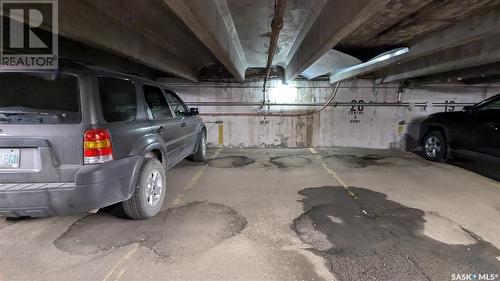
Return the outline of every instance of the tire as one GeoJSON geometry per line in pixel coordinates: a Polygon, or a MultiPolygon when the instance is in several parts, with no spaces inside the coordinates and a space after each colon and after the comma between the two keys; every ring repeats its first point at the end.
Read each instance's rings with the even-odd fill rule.
{"type": "Polygon", "coordinates": [[[206,135],[203,130],[198,137],[197,148],[196,153],[192,154],[189,158],[191,161],[198,162],[204,162],[206,158],[206,135]]]}
{"type": "Polygon", "coordinates": [[[158,159],[146,159],[141,169],[141,171],[135,191],[131,198],[122,202],[122,207],[124,212],[129,218],[137,220],[148,219],[158,214],[162,208],[166,193],[166,175],[164,167],[158,159]]]}
{"type": "Polygon", "coordinates": [[[445,138],[443,134],[439,131],[432,131],[427,133],[424,138],[422,143],[423,149],[423,154],[426,159],[436,162],[445,162],[446,160],[448,146],[445,138]]]}

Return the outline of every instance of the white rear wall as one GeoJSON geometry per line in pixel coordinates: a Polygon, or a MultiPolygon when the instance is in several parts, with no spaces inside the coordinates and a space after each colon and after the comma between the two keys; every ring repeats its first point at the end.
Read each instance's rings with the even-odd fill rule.
{"type": "MultiPolygon", "coordinates": [[[[304,117],[273,117],[245,116],[203,116],[208,130],[208,142],[211,147],[221,146],[219,136],[219,125],[211,122],[223,121],[223,147],[330,147],[334,146],[349,147],[414,149],[418,132],[419,122],[428,115],[436,112],[445,111],[444,107],[433,107],[432,103],[443,103],[447,101],[458,103],[475,103],[500,92],[500,87],[486,86],[441,85],[404,89],[401,95],[401,102],[417,103],[428,102],[427,108],[415,107],[375,107],[365,106],[360,116],[360,111],[351,112],[352,107],[328,107],[316,115],[304,117]]],[[[239,84],[210,83],[192,84],[168,84],[187,102],[262,102],[262,82],[239,84]]],[[[326,82],[313,82],[301,81],[289,83],[288,88],[276,88],[281,82],[272,80],[269,91],[270,102],[304,103],[312,102],[325,103],[333,92],[333,86],[326,82]]],[[[362,100],[366,103],[373,102],[398,102],[398,84],[376,85],[370,80],[354,80],[342,83],[335,100],[339,102],[349,102],[362,100]]],[[[199,106],[200,113],[233,112],[256,112],[259,107],[199,106]]],[[[315,108],[281,108],[271,107],[272,112],[295,112],[299,110],[307,111],[315,108]]],[[[462,106],[454,109],[461,110],[462,106]]]]}

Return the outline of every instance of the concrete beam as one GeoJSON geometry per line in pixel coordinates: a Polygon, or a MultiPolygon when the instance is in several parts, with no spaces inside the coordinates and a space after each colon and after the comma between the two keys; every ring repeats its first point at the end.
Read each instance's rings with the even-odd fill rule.
{"type": "Polygon", "coordinates": [[[388,83],[412,78],[425,76],[483,65],[500,62],[500,40],[491,36],[450,49],[444,50],[435,54],[402,63],[388,69],[384,78],[375,80],[378,83],[388,83]]]}
{"type": "Polygon", "coordinates": [[[426,84],[447,83],[453,83],[476,84],[491,80],[496,78],[496,82],[500,76],[500,63],[493,63],[495,64],[490,64],[463,69],[447,72],[411,79],[406,80],[406,85],[411,86],[426,84]]]}
{"type": "Polygon", "coordinates": [[[314,4],[310,11],[293,44],[287,56],[285,63],[288,65],[294,55],[306,36],[319,15],[323,9],[328,0],[317,0],[314,4]]]}
{"type": "Polygon", "coordinates": [[[347,36],[362,25],[381,9],[385,7],[390,0],[329,0],[323,8],[300,45],[296,50],[286,68],[286,80],[292,80],[310,66],[347,36]]]}
{"type": "Polygon", "coordinates": [[[244,81],[247,64],[245,56],[228,6],[226,0],[163,0],[197,37],[232,74],[242,82],[244,81]]]}
{"type": "Polygon", "coordinates": [[[156,69],[167,72],[192,81],[198,81],[199,70],[187,64],[181,59],[132,28],[106,15],[84,1],[59,1],[59,34],[65,37],[81,42],[109,50],[156,69]]]}
{"type": "Polygon", "coordinates": [[[480,39],[492,34],[500,32],[500,14],[497,10],[488,14],[472,18],[461,22],[449,28],[439,32],[434,33],[423,39],[415,43],[409,47],[409,52],[403,55],[394,57],[374,64],[365,65],[358,68],[351,68],[337,71],[331,75],[330,82],[333,83],[347,79],[352,78],[381,70],[395,64],[400,64],[410,60],[425,56],[468,43],[469,42],[480,39]]]}

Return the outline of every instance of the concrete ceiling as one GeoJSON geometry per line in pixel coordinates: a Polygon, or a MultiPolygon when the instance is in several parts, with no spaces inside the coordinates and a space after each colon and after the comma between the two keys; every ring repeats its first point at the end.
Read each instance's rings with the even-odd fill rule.
{"type": "MultiPolygon", "coordinates": [[[[379,78],[383,81],[396,81],[400,79],[412,79],[430,74],[439,74],[456,70],[500,62],[500,57],[496,56],[497,38],[500,28],[500,0],[288,0],[284,20],[284,27],[279,38],[277,51],[273,65],[284,67],[286,79],[293,79],[315,65],[321,65],[321,69],[311,69],[315,76],[327,70],[335,77],[343,79],[360,76],[379,78]],[[332,48],[363,61],[397,47],[410,47],[410,52],[402,58],[392,58],[388,61],[335,76],[335,66],[328,67],[325,56],[332,58],[332,48]],[[437,56],[444,51],[447,59],[435,60],[432,56],[437,56]],[[440,61],[440,68],[432,68],[433,61],[440,61]],[[474,62],[466,61],[470,57],[478,58],[474,62]],[[453,55],[446,53],[448,49],[453,51],[453,55]],[[450,37],[449,32],[457,36],[450,37]]],[[[238,81],[243,81],[251,68],[263,68],[266,64],[275,0],[269,0],[84,0],[59,0],[59,34],[74,42],[111,53],[156,71],[163,77],[171,75],[194,81],[204,78],[199,76],[213,69],[232,76],[238,81]]],[[[67,49],[74,45],[63,46],[70,41],[62,40],[62,49],[67,49]]],[[[101,52],[94,60],[98,65],[103,56],[101,52]]],[[[87,61],[93,52],[86,52],[87,61]]],[[[46,30],[50,30],[50,26],[41,26],[46,30]]]]}
{"type": "Polygon", "coordinates": [[[499,5],[500,1],[496,0],[462,0],[458,1],[446,0],[391,0],[386,7],[378,12],[364,24],[339,43],[336,47],[339,50],[346,52],[363,60],[367,60],[376,55],[395,48],[409,45],[431,33],[442,30],[473,15],[481,14],[493,9],[499,5]]]}
{"type": "MultiPolygon", "coordinates": [[[[248,63],[248,67],[263,67],[266,65],[270,36],[270,27],[274,12],[274,0],[228,0],[228,4],[248,63]]],[[[287,57],[294,43],[312,8],[318,0],[288,0],[284,18],[284,27],[280,34],[278,42],[278,48],[275,55],[274,64],[284,66],[287,57]]]]}

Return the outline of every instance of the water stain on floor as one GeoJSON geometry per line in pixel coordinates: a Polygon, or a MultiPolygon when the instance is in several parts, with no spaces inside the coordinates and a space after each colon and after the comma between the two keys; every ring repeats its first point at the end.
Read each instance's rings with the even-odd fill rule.
{"type": "Polygon", "coordinates": [[[483,161],[475,159],[471,159],[455,157],[448,160],[448,163],[479,174],[494,180],[500,182],[500,173],[497,171],[500,171],[500,162],[495,162],[483,160],[483,161]]]}
{"type": "Polygon", "coordinates": [[[451,280],[452,274],[465,273],[500,273],[500,261],[495,257],[500,256],[500,250],[468,230],[462,228],[474,243],[469,245],[450,245],[438,241],[424,235],[423,231],[425,220],[423,210],[410,208],[388,199],[385,194],[361,188],[349,188],[356,194],[357,200],[349,197],[344,187],[322,187],[305,189],[299,192],[305,213],[295,219],[292,226],[303,242],[311,245],[312,251],[321,255],[326,259],[329,267],[339,280],[392,280],[396,281],[411,280],[451,280]]]}
{"type": "Polygon", "coordinates": [[[398,157],[388,156],[373,154],[362,155],[346,154],[331,154],[323,157],[322,159],[327,162],[331,161],[333,165],[339,163],[349,168],[365,168],[381,166],[386,166],[408,167],[408,166],[415,167],[425,167],[431,165],[426,161],[424,161],[418,158],[412,157],[398,157]]]}
{"type": "Polygon", "coordinates": [[[0,217],[0,230],[8,227],[14,224],[17,220],[18,219],[4,218],[0,217]]]}
{"type": "Polygon", "coordinates": [[[369,166],[384,166],[389,164],[382,161],[389,157],[384,157],[370,154],[362,156],[355,155],[349,154],[332,154],[323,157],[324,160],[333,159],[340,162],[345,165],[351,168],[365,168],[369,166]]]}
{"type": "Polygon", "coordinates": [[[210,166],[220,168],[235,168],[249,165],[255,163],[255,160],[251,158],[244,156],[227,156],[223,157],[220,157],[208,160],[207,163],[210,166]]]}
{"type": "Polygon", "coordinates": [[[270,158],[270,163],[280,168],[299,167],[303,167],[312,163],[311,159],[302,156],[292,155],[290,156],[279,156],[270,158]]]}
{"type": "Polygon", "coordinates": [[[90,255],[139,242],[143,246],[148,248],[162,258],[169,257],[190,256],[204,252],[229,238],[239,234],[247,224],[247,220],[231,208],[225,205],[206,202],[194,202],[183,206],[169,209],[148,220],[135,220],[121,219],[108,213],[101,213],[86,216],[76,222],[64,233],[54,241],[54,245],[62,251],[78,255],[90,255]]]}

